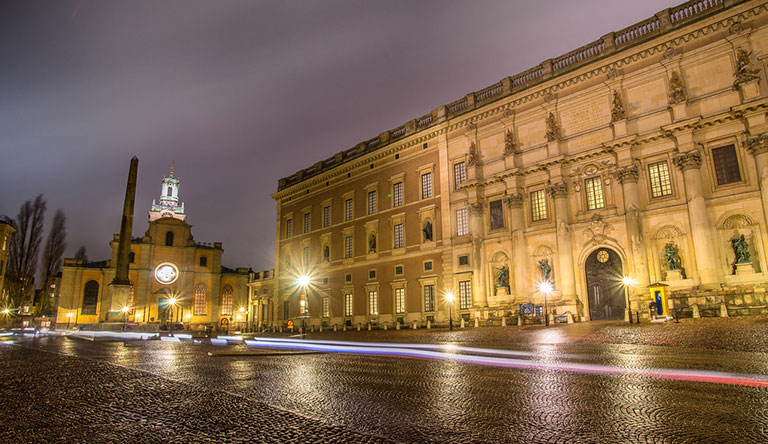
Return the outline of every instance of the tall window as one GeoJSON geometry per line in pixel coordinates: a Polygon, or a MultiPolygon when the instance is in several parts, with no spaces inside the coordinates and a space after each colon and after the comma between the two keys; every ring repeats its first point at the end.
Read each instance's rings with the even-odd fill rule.
{"type": "Polygon", "coordinates": [[[344,258],[347,259],[352,258],[353,254],[352,241],[352,236],[346,236],[344,242],[344,258]]]}
{"type": "Polygon", "coordinates": [[[346,293],[344,296],[344,312],[346,317],[354,316],[353,315],[353,295],[350,293],[346,293]]]}
{"type": "Polygon", "coordinates": [[[459,162],[454,164],[454,168],[455,188],[458,189],[460,188],[460,185],[466,182],[466,166],[464,162],[459,162]]]}
{"type": "Polygon", "coordinates": [[[463,281],[459,281],[459,308],[463,310],[470,308],[472,303],[471,286],[471,281],[467,280],[463,281]]]}
{"type": "Polygon", "coordinates": [[[670,177],[667,160],[654,163],[648,165],[651,189],[651,195],[653,198],[666,196],[672,194],[670,177]]]}
{"type": "Polygon", "coordinates": [[[311,226],[311,217],[310,213],[305,213],[303,216],[303,232],[306,233],[310,232],[311,226]]]}
{"type": "Polygon", "coordinates": [[[403,224],[396,224],[394,227],[394,249],[403,248],[404,244],[403,233],[403,224]]]}
{"type": "Polygon", "coordinates": [[[173,197],[173,191],[172,187],[169,186],[167,189],[167,195],[171,197],[173,197]]]}
{"type": "Polygon", "coordinates": [[[728,146],[712,149],[712,155],[714,163],[716,177],[718,185],[722,185],[741,181],[741,179],[737,157],[734,145],[728,145],[728,146]]]}
{"type": "Polygon", "coordinates": [[[307,266],[310,264],[310,247],[304,247],[303,252],[303,263],[306,267],[307,266]]]}
{"type": "Polygon", "coordinates": [[[534,222],[543,220],[547,219],[547,210],[545,190],[538,190],[530,193],[531,214],[531,218],[534,222]]]}
{"type": "Polygon", "coordinates": [[[406,309],[405,294],[405,288],[396,288],[395,291],[395,312],[399,314],[401,313],[405,313],[406,309]]]}
{"type": "Polygon", "coordinates": [[[292,219],[288,219],[287,221],[286,219],[286,229],[285,234],[287,239],[288,238],[292,237],[292,227],[293,223],[292,219]]]}
{"type": "Polygon", "coordinates": [[[353,199],[350,198],[345,200],[345,221],[347,221],[352,220],[353,216],[353,199]]]}
{"type": "Polygon", "coordinates": [[[393,207],[398,207],[403,205],[403,182],[398,182],[393,185],[393,207]]]}
{"type": "Polygon", "coordinates": [[[167,246],[173,246],[174,235],[172,231],[168,231],[167,233],[166,231],[165,244],[167,246]]]}
{"type": "Polygon", "coordinates": [[[323,207],[323,227],[329,227],[331,224],[331,209],[330,205],[323,207]]]}
{"type": "Polygon", "coordinates": [[[372,214],[376,213],[377,209],[377,202],[376,197],[377,194],[375,190],[368,192],[367,210],[367,214],[372,214]]]}
{"type": "Polygon", "coordinates": [[[207,311],[206,306],[206,287],[202,284],[198,284],[194,290],[194,300],[193,311],[195,316],[202,315],[206,315],[207,311]]]}
{"type": "Polygon", "coordinates": [[[469,233],[468,225],[467,208],[463,208],[456,210],[457,236],[463,236],[469,233]]]}
{"type": "Polygon", "coordinates": [[[283,319],[285,320],[289,319],[290,315],[290,301],[285,300],[283,304],[283,319]]]}
{"type": "Polygon", "coordinates": [[[585,188],[587,204],[587,210],[593,210],[605,207],[605,205],[600,177],[593,177],[585,180],[585,188]]]}
{"type": "Polygon", "coordinates": [[[432,174],[430,171],[429,173],[425,173],[421,175],[421,198],[423,199],[432,198],[432,174]]]}
{"type": "Polygon", "coordinates": [[[429,312],[435,311],[435,298],[434,285],[426,285],[423,287],[424,297],[424,311],[429,312]]]}
{"type": "Polygon", "coordinates": [[[328,298],[327,296],[322,298],[322,317],[326,318],[330,317],[330,307],[329,296],[328,298]]]}
{"type": "Polygon", "coordinates": [[[491,201],[489,205],[490,209],[490,218],[491,230],[503,228],[504,226],[504,222],[502,202],[501,200],[494,200],[496,201],[491,201]]]}
{"type": "Polygon", "coordinates": [[[90,280],[85,284],[84,291],[82,307],[82,315],[95,315],[97,310],[98,297],[99,289],[99,285],[95,280],[90,280]]]}
{"type": "Polygon", "coordinates": [[[224,316],[229,316],[233,314],[233,289],[230,285],[226,285],[222,290],[221,314],[224,316]]]}
{"type": "Polygon", "coordinates": [[[370,290],[368,293],[369,311],[369,315],[379,315],[378,308],[378,292],[375,290],[370,290]]]}

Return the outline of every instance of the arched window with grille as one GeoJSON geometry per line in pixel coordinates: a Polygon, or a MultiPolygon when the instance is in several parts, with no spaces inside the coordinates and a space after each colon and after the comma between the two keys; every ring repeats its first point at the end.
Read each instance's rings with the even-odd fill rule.
{"type": "Polygon", "coordinates": [[[194,308],[193,306],[194,315],[198,316],[206,314],[206,287],[202,284],[198,284],[194,290],[194,308]]]}
{"type": "Polygon", "coordinates": [[[168,231],[166,234],[165,241],[165,245],[168,246],[173,246],[174,235],[172,231],[168,231]]]}
{"type": "Polygon", "coordinates": [[[222,290],[222,305],[221,314],[225,316],[232,315],[233,311],[233,289],[230,285],[226,285],[222,290]]]}
{"type": "Polygon", "coordinates": [[[99,288],[99,284],[95,280],[90,280],[85,284],[83,297],[82,310],[82,315],[93,315],[97,314],[97,308],[99,288]]]}
{"type": "Polygon", "coordinates": [[[171,197],[173,197],[173,188],[169,186],[167,189],[167,195],[171,197]]]}

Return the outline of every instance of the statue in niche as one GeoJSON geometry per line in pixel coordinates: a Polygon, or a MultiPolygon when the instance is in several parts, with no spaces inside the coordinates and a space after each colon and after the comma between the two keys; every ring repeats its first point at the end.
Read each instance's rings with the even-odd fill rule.
{"type": "Polygon", "coordinates": [[[509,288],[509,270],[506,265],[502,265],[502,267],[496,269],[497,273],[496,274],[496,288],[509,288]]]}
{"type": "Polygon", "coordinates": [[[672,242],[670,242],[665,245],[664,256],[665,261],[669,271],[675,271],[682,270],[681,261],[679,254],[678,247],[672,242]]]}
{"type": "Polygon", "coordinates": [[[514,141],[514,136],[511,129],[506,132],[504,139],[505,141],[504,156],[508,156],[515,153],[516,145],[514,141]]]}
{"type": "Polygon", "coordinates": [[[734,273],[735,271],[735,265],[738,264],[750,263],[750,254],[748,250],[749,248],[748,242],[745,239],[744,233],[739,236],[731,239],[732,250],[733,249],[735,257],[734,266],[734,273]]]}
{"type": "Polygon", "coordinates": [[[622,120],[626,118],[626,112],[624,107],[622,101],[619,91],[614,91],[613,98],[613,106],[611,111],[612,117],[612,121],[617,121],[622,120]]]}
{"type": "Polygon", "coordinates": [[[546,133],[546,137],[548,142],[556,141],[561,139],[561,131],[554,114],[550,112],[546,120],[546,126],[547,128],[546,133]]]}
{"type": "Polygon", "coordinates": [[[479,155],[478,155],[476,146],[474,142],[471,142],[469,147],[469,151],[468,156],[467,165],[471,166],[480,164],[479,163],[479,155]]]}
{"type": "Polygon", "coordinates": [[[538,264],[541,274],[541,278],[543,282],[551,282],[551,273],[552,269],[549,263],[549,259],[545,258],[539,261],[538,264]]]}
{"type": "Polygon", "coordinates": [[[325,262],[329,262],[330,256],[330,250],[328,245],[325,245],[323,249],[323,258],[325,262]]]}
{"type": "Polygon", "coordinates": [[[687,100],[687,93],[685,87],[682,82],[679,75],[676,71],[672,71],[670,82],[670,91],[669,100],[671,104],[676,104],[687,100]]]}
{"type": "Polygon", "coordinates": [[[752,53],[740,48],[736,51],[736,69],[734,73],[735,80],[734,82],[734,86],[738,86],[745,83],[755,80],[759,80],[758,73],[760,72],[759,68],[753,68],[750,57],[752,53]]]}
{"type": "Polygon", "coordinates": [[[369,254],[372,253],[376,253],[376,246],[377,248],[376,241],[376,235],[375,233],[371,233],[369,239],[369,254]]]}
{"type": "Polygon", "coordinates": [[[432,225],[431,220],[427,219],[425,222],[423,229],[424,242],[429,242],[433,241],[433,229],[432,225]]]}

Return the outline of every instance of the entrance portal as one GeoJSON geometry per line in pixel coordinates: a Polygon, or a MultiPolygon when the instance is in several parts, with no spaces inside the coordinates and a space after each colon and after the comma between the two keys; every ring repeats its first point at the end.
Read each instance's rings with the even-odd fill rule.
{"type": "Polygon", "coordinates": [[[623,319],[626,306],[622,281],[622,260],[615,251],[605,248],[600,248],[589,255],[585,264],[586,278],[588,294],[590,320],[616,320],[623,319]]]}

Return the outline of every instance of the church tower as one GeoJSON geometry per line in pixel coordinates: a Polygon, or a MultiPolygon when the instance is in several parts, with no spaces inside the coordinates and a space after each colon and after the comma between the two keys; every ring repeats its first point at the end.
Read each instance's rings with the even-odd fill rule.
{"type": "Polygon", "coordinates": [[[169,176],[164,177],[162,181],[162,186],[160,199],[158,204],[154,198],[149,214],[149,222],[162,218],[171,217],[185,221],[187,216],[185,213],[183,202],[179,202],[179,191],[180,179],[174,176],[173,165],[171,167],[169,176]]]}

